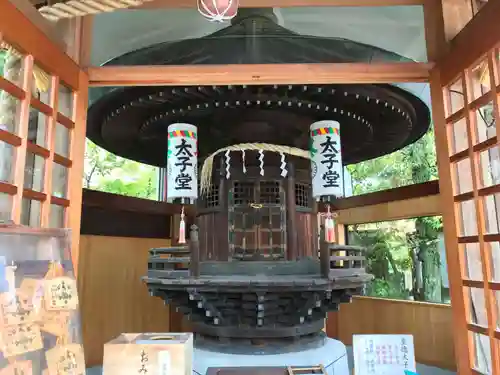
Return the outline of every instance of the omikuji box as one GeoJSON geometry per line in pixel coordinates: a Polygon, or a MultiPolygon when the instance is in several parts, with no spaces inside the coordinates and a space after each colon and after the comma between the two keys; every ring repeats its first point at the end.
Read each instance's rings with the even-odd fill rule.
{"type": "Polygon", "coordinates": [[[192,375],[193,340],[193,333],[124,333],[104,345],[103,375],[192,375]]]}

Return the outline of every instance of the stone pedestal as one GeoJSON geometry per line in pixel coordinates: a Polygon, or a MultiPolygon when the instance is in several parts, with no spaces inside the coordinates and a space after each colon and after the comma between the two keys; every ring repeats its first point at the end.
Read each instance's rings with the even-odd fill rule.
{"type": "Polygon", "coordinates": [[[301,339],[296,342],[268,344],[260,346],[245,342],[238,343],[232,342],[228,344],[218,343],[200,340],[195,341],[193,364],[193,375],[205,375],[209,367],[272,367],[295,366],[315,366],[323,364],[329,375],[349,375],[348,359],[345,345],[341,342],[327,337],[323,333],[318,336],[312,339],[301,339]]]}

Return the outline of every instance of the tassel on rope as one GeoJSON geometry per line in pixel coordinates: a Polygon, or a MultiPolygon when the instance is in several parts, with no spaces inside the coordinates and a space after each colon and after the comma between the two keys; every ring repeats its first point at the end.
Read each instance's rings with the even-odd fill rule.
{"type": "Polygon", "coordinates": [[[335,227],[333,217],[333,216],[330,210],[330,206],[328,204],[327,209],[327,211],[325,221],[325,241],[329,243],[330,243],[334,242],[335,236],[334,237],[335,227]]]}
{"type": "Polygon", "coordinates": [[[178,239],[179,244],[184,244],[186,243],[185,226],[185,219],[184,221],[185,215],[184,210],[184,206],[182,206],[181,213],[181,217],[179,227],[179,241],[178,239]]]}

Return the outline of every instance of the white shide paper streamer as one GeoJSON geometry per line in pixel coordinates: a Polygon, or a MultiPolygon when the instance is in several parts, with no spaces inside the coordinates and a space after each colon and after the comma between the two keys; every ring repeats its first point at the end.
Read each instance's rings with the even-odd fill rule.
{"type": "Polygon", "coordinates": [[[242,150],[242,164],[243,172],[245,175],[247,171],[245,161],[245,150],[242,150]]]}
{"type": "Polygon", "coordinates": [[[282,177],[286,177],[288,173],[288,171],[286,167],[285,154],[281,152],[280,154],[281,160],[280,168],[281,170],[281,175],[282,177]]]}
{"type": "Polygon", "coordinates": [[[259,157],[258,159],[260,163],[259,162],[260,171],[260,175],[263,176],[264,176],[264,152],[263,150],[259,150],[259,157]]]}
{"type": "Polygon", "coordinates": [[[229,179],[230,177],[230,152],[228,149],[225,153],[225,157],[226,171],[226,179],[229,179]]]}

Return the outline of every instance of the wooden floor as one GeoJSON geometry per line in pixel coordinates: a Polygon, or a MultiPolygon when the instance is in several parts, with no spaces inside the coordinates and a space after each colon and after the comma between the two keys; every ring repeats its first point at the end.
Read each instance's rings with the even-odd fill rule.
{"type": "Polygon", "coordinates": [[[354,297],[352,304],[344,304],[340,306],[340,311],[336,313],[330,313],[327,322],[327,336],[338,339],[346,345],[351,346],[354,334],[413,334],[416,362],[436,367],[456,371],[456,364],[454,352],[452,313],[451,305],[437,304],[409,301],[391,300],[367,297],[354,297]]]}

